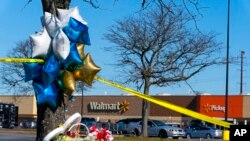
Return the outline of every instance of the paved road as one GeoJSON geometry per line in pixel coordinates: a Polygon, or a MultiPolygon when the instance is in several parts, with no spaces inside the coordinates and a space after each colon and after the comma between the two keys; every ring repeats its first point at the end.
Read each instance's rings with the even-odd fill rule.
{"type": "Polygon", "coordinates": [[[36,134],[35,129],[10,129],[0,128],[0,141],[35,141],[36,137],[36,134]]]}
{"type": "MultiPolygon", "coordinates": [[[[36,133],[34,129],[30,130],[32,129],[8,129],[0,128],[0,141],[35,141],[36,139],[36,133]]],[[[223,141],[220,139],[218,139],[214,140],[216,139],[211,140],[203,139],[177,139],[179,140],[173,139],[168,139],[164,140],[164,141],[168,140],[166,141],[223,141]]]]}
{"type": "MultiPolygon", "coordinates": [[[[36,140],[36,136],[33,134],[19,134],[21,133],[17,134],[9,133],[10,134],[6,133],[0,133],[0,141],[34,141],[36,140]]],[[[222,141],[221,139],[217,139],[215,140],[216,139],[211,140],[203,139],[176,139],[178,140],[174,139],[162,139],[165,141],[222,141]]],[[[121,141],[120,139],[119,141],[121,141]]]]}
{"type": "Polygon", "coordinates": [[[9,133],[11,134],[5,133],[0,133],[0,141],[35,141],[36,137],[34,134],[17,134],[9,133]]]}

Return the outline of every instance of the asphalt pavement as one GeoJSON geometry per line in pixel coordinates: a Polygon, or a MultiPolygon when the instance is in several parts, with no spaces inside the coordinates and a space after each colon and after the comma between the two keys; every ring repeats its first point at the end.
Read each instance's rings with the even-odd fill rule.
{"type": "MultiPolygon", "coordinates": [[[[36,139],[36,130],[34,129],[26,129],[18,128],[10,129],[0,128],[0,141],[35,141],[36,139]]],[[[174,139],[165,139],[168,141],[221,141],[223,140],[219,139],[214,140],[216,139],[209,140],[205,139],[176,139],[178,140],[174,139]]],[[[118,136],[117,134],[116,136],[118,136]]]]}
{"type": "Polygon", "coordinates": [[[36,133],[35,129],[10,129],[0,128],[0,141],[35,141],[36,139],[36,133]]]}
{"type": "Polygon", "coordinates": [[[0,141],[35,141],[36,139],[35,135],[25,134],[14,134],[0,133],[0,141]]]}

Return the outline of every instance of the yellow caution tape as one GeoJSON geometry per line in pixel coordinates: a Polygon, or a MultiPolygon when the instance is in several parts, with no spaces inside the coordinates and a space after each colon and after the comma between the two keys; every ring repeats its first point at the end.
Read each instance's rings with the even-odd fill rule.
{"type": "Polygon", "coordinates": [[[12,63],[10,62],[15,63],[21,63],[25,62],[34,63],[44,63],[44,60],[42,59],[37,59],[23,58],[0,58],[0,62],[8,62],[12,63]]]}
{"type": "MultiPolygon", "coordinates": [[[[229,128],[231,123],[230,123],[213,118],[188,109],[182,107],[166,101],[149,96],[138,92],[132,89],[122,86],[118,84],[104,79],[96,76],[95,79],[101,82],[109,85],[115,87],[132,94],[143,99],[147,100],[151,102],[159,105],[177,112],[187,115],[191,117],[205,121],[211,123],[222,126],[228,128],[229,128]]],[[[0,62],[11,62],[20,63],[24,62],[37,63],[44,63],[44,60],[40,59],[19,58],[0,58],[0,62]]]]}
{"type": "Polygon", "coordinates": [[[166,101],[152,97],[151,96],[140,93],[132,89],[122,86],[118,84],[104,79],[96,76],[95,79],[101,82],[111,86],[115,87],[132,94],[143,99],[147,100],[151,102],[159,105],[172,110],[180,113],[183,114],[187,115],[191,117],[205,121],[211,123],[222,126],[228,128],[230,128],[230,125],[231,123],[216,119],[208,116],[182,107],[166,101]]]}

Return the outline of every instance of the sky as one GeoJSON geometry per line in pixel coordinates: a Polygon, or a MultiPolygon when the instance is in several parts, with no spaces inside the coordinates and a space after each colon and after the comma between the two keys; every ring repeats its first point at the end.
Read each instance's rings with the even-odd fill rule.
{"type": "MultiPolygon", "coordinates": [[[[113,53],[105,51],[103,47],[111,45],[111,43],[103,39],[103,34],[107,33],[108,28],[115,23],[115,21],[136,13],[140,10],[141,3],[137,0],[132,0],[128,1],[120,0],[114,3],[114,0],[99,0],[100,9],[96,9],[85,3],[80,0],[72,0],[70,7],[78,6],[82,17],[88,22],[91,45],[85,47],[85,53],[90,53],[95,63],[102,68],[99,75],[105,79],[112,80],[117,80],[118,73],[116,67],[110,64],[115,63],[116,59],[113,53]]],[[[15,47],[15,43],[26,39],[37,31],[41,31],[42,26],[39,18],[43,15],[41,1],[39,0],[32,0],[32,2],[27,5],[28,0],[17,0],[14,5],[12,0],[1,0],[0,3],[0,58],[6,57],[11,49],[15,47]]],[[[230,55],[238,59],[241,51],[245,51],[243,63],[243,93],[245,94],[250,93],[250,82],[249,65],[250,43],[250,0],[233,0],[231,3],[230,26],[230,55]]],[[[204,8],[200,11],[202,15],[198,17],[197,24],[201,31],[206,32],[215,31],[218,35],[217,40],[222,43],[223,50],[222,51],[221,56],[225,58],[226,54],[227,16],[227,0],[200,0],[200,5],[204,8]]],[[[193,90],[209,94],[219,94],[224,95],[225,91],[226,65],[220,66],[212,66],[194,77],[187,81],[193,90]]],[[[180,83],[177,85],[173,85],[161,88],[157,87],[151,87],[150,94],[158,94],[191,95],[193,94],[191,88],[185,83],[180,83]]],[[[233,95],[238,95],[240,90],[240,64],[229,64],[229,94],[233,95]]],[[[84,95],[116,95],[125,94],[127,93],[99,82],[95,82],[91,88],[84,92],[84,95]]],[[[134,88],[132,84],[126,87],[134,88]]]]}

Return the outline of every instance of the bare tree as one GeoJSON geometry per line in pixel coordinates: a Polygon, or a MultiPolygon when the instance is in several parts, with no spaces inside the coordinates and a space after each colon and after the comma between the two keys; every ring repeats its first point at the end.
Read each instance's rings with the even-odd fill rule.
{"type": "MultiPolygon", "coordinates": [[[[123,58],[127,58],[122,62],[127,62],[124,64],[134,66],[133,70],[140,70],[136,72],[132,70],[133,74],[139,73],[139,75],[134,75],[127,80],[132,80],[132,82],[143,80],[144,86],[144,93],[147,94],[149,93],[149,89],[151,85],[158,85],[169,84],[171,78],[175,78],[176,81],[180,80],[184,80],[189,78],[193,75],[199,72],[203,68],[199,64],[195,64],[197,69],[192,75],[184,75],[187,70],[192,70],[196,67],[189,67],[192,66],[193,59],[188,57],[184,60],[187,64],[192,63],[186,66],[184,62],[182,67],[179,66],[180,59],[174,54],[170,55],[170,56],[162,54],[161,52],[167,53],[172,50],[168,50],[160,49],[166,46],[170,48],[178,41],[179,45],[181,49],[186,50],[186,47],[182,46],[191,46],[185,44],[192,39],[187,39],[190,36],[188,31],[184,34],[184,31],[176,33],[175,32],[178,28],[182,28],[182,24],[177,25],[169,21],[169,27],[166,29],[160,27],[166,31],[167,35],[163,32],[157,31],[156,29],[160,30],[157,26],[154,30],[152,27],[152,31],[146,30],[151,26],[155,23],[151,23],[152,25],[148,25],[149,27],[135,25],[135,31],[147,34],[148,31],[151,35],[147,37],[140,36],[135,40],[128,45],[136,48],[132,48],[131,52],[124,51],[123,58]],[[137,57],[139,56],[142,64],[140,65],[135,65],[138,63],[132,61],[137,57]],[[173,72],[168,75],[161,70],[162,66],[168,65],[171,64],[171,66],[164,68],[166,72],[173,72]],[[176,72],[183,73],[182,78],[175,76],[178,73],[173,73],[176,72]],[[152,34],[155,39],[155,34],[160,39],[150,40],[152,34]],[[170,58],[166,60],[171,62],[161,62],[161,58],[170,58]],[[184,35],[187,35],[185,38],[186,40],[179,42],[184,35]],[[138,47],[144,50],[141,52],[136,49],[138,47]],[[159,79],[163,74],[167,75],[164,78],[159,79]],[[136,56],[130,58],[128,57],[133,54],[136,56]],[[172,28],[172,24],[176,29],[168,29],[168,28],[172,28]],[[164,42],[165,40],[169,40],[169,42],[164,42]],[[140,41],[149,41],[144,43],[140,41]],[[175,60],[169,61],[172,59],[177,59],[175,60]],[[159,47],[156,46],[158,43],[159,47]],[[150,59],[150,54],[152,56],[150,59]],[[171,34],[173,34],[173,38],[171,34]],[[173,65],[176,64],[177,66],[173,65]]],[[[64,118],[64,101],[63,103],[64,97],[59,98],[60,104],[56,111],[53,112],[46,107],[48,106],[38,106],[37,140],[42,140],[43,137],[53,129],[63,122],[64,118]]],[[[3,78],[5,84],[9,85],[11,89],[12,88],[18,88],[13,91],[20,91],[20,89],[24,89],[23,93],[30,91],[30,84],[25,84],[19,83],[24,79],[23,72],[21,68],[21,64],[5,64],[9,67],[2,68],[5,75],[3,78]],[[8,78],[10,72],[15,70],[16,73],[13,72],[11,76],[16,75],[13,79],[8,78]]],[[[56,15],[56,9],[59,8],[64,9],[68,9],[71,2],[71,0],[41,0],[44,13],[46,11],[56,15]]],[[[168,10],[167,14],[161,11],[160,13],[164,15],[172,15],[167,4],[172,3],[174,7],[176,3],[172,0],[167,1],[159,0],[141,0],[143,9],[152,4],[153,3],[157,3],[162,8],[167,8],[168,10]]],[[[98,8],[98,0],[83,0],[83,2],[86,2],[92,5],[93,7],[98,8]]],[[[179,58],[185,58],[186,54],[191,53],[187,49],[187,53],[179,54],[179,58]]],[[[194,3],[195,7],[198,7],[198,0],[194,1],[189,1],[189,3],[194,3]]],[[[198,45],[200,39],[193,39],[192,43],[198,45]]],[[[159,26],[166,21],[162,19],[157,20],[159,26]]],[[[31,53],[30,51],[29,54],[25,54],[19,57],[30,57],[31,53]]],[[[116,34],[111,32],[109,37],[109,41],[115,40],[111,38],[112,34],[116,34]]],[[[147,103],[148,102],[144,101],[144,109],[147,109],[147,103]]],[[[207,39],[210,37],[204,36],[199,38],[207,39]]],[[[144,115],[148,114],[148,110],[144,110],[144,115]]],[[[120,48],[120,52],[121,51],[127,48],[127,44],[124,49],[120,48]]],[[[12,52],[9,57],[15,57],[12,52]]],[[[204,46],[210,43],[210,41],[207,42],[204,46]]],[[[32,0],[28,0],[28,3],[32,2],[32,0]]],[[[183,0],[183,4],[185,4],[185,0],[183,0]]],[[[178,17],[174,20],[178,21],[178,17]]],[[[198,56],[193,58],[198,58],[199,54],[198,56]]],[[[145,115],[145,119],[148,117],[145,115]]],[[[119,0],[114,0],[115,2],[119,0]]],[[[178,50],[175,51],[178,53],[178,50]]]]}
{"type": "MultiPolygon", "coordinates": [[[[126,83],[131,83],[138,84],[140,88],[143,87],[143,93],[148,95],[150,91],[150,87],[154,85],[162,87],[170,85],[181,81],[185,81],[206,68],[219,62],[218,50],[220,52],[220,46],[215,40],[216,35],[212,33],[202,34],[204,33],[198,32],[194,27],[194,30],[188,27],[189,22],[191,19],[187,16],[182,8],[175,7],[169,4],[168,6],[151,9],[138,14],[132,17],[128,17],[115,23],[109,30],[107,34],[105,34],[105,38],[116,45],[106,48],[110,51],[113,51],[118,56],[117,65],[123,72],[123,81],[126,83]]],[[[149,103],[144,100],[142,112],[143,124],[142,130],[143,136],[147,136],[147,120],[149,113],[149,103]]]]}
{"type": "MultiPolygon", "coordinates": [[[[6,92],[15,94],[16,95],[32,94],[33,90],[31,83],[23,83],[24,81],[24,72],[23,65],[20,63],[3,63],[0,69],[1,69],[1,82],[6,91],[6,92]]],[[[26,41],[21,41],[16,43],[16,47],[11,50],[8,54],[7,57],[12,58],[27,58],[31,57],[32,50],[31,46],[31,41],[29,40],[24,40],[26,41]]]]}

